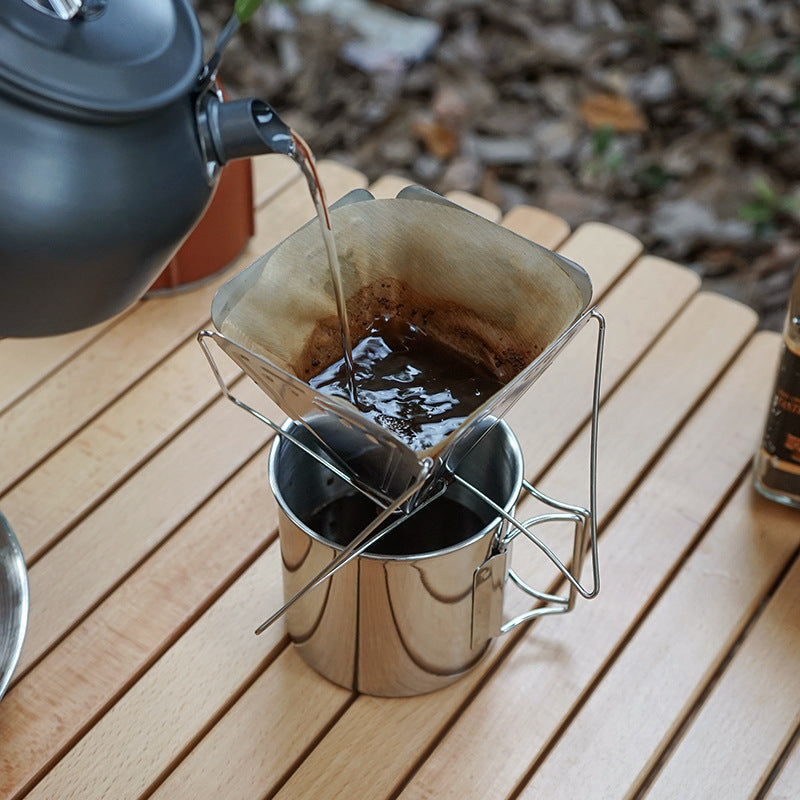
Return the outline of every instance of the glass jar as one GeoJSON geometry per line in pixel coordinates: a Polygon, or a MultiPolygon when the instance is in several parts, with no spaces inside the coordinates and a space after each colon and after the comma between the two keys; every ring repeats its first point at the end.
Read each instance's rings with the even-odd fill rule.
{"type": "Polygon", "coordinates": [[[778,502],[800,509],[800,268],[793,281],[787,316],[783,331],[783,344],[778,372],[766,422],[763,439],[754,461],[754,481],[756,489],[765,496],[778,502]]]}

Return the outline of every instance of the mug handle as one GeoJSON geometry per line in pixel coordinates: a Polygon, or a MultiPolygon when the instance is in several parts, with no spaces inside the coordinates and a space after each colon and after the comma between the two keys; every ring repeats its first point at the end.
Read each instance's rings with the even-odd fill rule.
{"type": "Polygon", "coordinates": [[[588,599],[596,597],[600,589],[597,537],[597,498],[596,485],[600,383],[605,332],[605,319],[595,307],[589,314],[598,322],[598,331],[590,431],[590,509],[555,500],[537,489],[527,481],[523,481],[520,495],[527,493],[555,510],[551,513],[542,514],[521,522],[456,474],[454,479],[489,505],[507,524],[506,533],[499,537],[494,553],[475,571],[473,578],[472,646],[476,647],[494,636],[508,632],[515,627],[536,617],[552,614],[566,613],[572,610],[578,595],[588,599]],[[508,545],[520,533],[542,550],[569,583],[569,592],[563,596],[536,590],[507,565],[508,545]],[[573,522],[575,527],[571,565],[567,566],[533,530],[539,525],[555,522],[573,522]],[[540,604],[506,622],[502,622],[502,604],[505,579],[510,578],[522,591],[538,600],[540,604]],[[592,586],[588,589],[579,581],[587,552],[592,558],[592,586]]]}

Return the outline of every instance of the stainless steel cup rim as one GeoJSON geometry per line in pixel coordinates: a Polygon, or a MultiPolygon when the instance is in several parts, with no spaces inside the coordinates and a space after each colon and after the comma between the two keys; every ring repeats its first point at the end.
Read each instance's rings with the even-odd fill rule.
{"type": "MultiPolygon", "coordinates": [[[[463,477],[473,469],[493,451],[501,453],[507,460],[513,472],[508,490],[502,493],[508,496],[491,498],[508,514],[512,514],[523,485],[524,474],[523,455],[518,440],[507,423],[502,420],[495,420],[467,454],[461,459],[457,473],[463,477]]],[[[270,487],[281,510],[291,522],[313,539],[337,551],[342,551],[345,546],[321,536],[305,522],[286,499],[280,485],[279,462],[284,447],[297,447],[288,438],[278,435],[274,440],[270,450],[268,472],[270,487]]],[[[499,531],[503,523],[501,516],[496,514],[476,532],[449,546],[419,553],[400,554],[362,553],[357,557],[381,561],[409,562],[440,557],[467,547],[496,530],[499,531]]],[[[312,437],[302,423],[289,419],[280,427],[307,443],[312,444],[312,437]]],[[[347,484],[331,472],[327,480],[347,484]]],[[[410,512],[398,512],[411,519],[415,510],[410,512]]],[[[476,504],[484,502],[473,495],[476,504]]],[[[308,457],[310,464],[319,463],[308,457]]]]}

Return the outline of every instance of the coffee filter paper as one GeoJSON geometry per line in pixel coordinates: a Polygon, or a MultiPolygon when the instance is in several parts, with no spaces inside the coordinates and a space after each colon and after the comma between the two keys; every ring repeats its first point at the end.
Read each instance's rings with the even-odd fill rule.
{"type": "Polygon", "coordinates": [[[591,300],[591,284],[585,271],[570,261],[419,187],[411,187],[393,199],[375,199],[363,189],[350,194],[330,209],[354,345],[365,335],[370,325],[379,315],[397,315],[440,341],[485,364],[506,386],[471,415],[458,430],[427,451],[415,452],[343,400],[325,396],[308,386],[309,379],[343,356],[332,279],[318,223],[314,219],[222,287],[212,303],[212,320],[221,335],[216,341],[288,415],[311,425],[346,465],[380,493],[395,497],[419,471],[420,460],[428,456],[445,461],[473,423],[491,416],[498,418],[547,365],[536,368],[537,360],[579,319],[591,300]],[[372,448],[368,467],[357,462],[372,448]],[[380,461],[380,478],[373,474],[380,461]]]}

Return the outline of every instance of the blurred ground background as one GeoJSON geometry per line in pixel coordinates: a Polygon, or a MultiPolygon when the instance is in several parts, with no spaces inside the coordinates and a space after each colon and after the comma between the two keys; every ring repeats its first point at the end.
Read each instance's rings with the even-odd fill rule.
{"type": "MultiPolygon", "coordinates": [[[[696,269],[709,288],[745,301],[759,312],[762,328],[781,329],[791,276],[800,258],[800,4],[793,0],[324,0],[265,4],[228,45],[220,74],[231,96],[259,95],[306,139],[318,158],[332,158],[359,169],[372,180],[388,172],[410,178],[442,193],[458,188],[486,197],[506,211],[517,204],[533,204],[565,217],[573,226],[594,219],[626,229],[643,241],[647,250],[696,269]]],[[[232,11],[233,0],[194,0],[209,47],[232,11]]]]}

